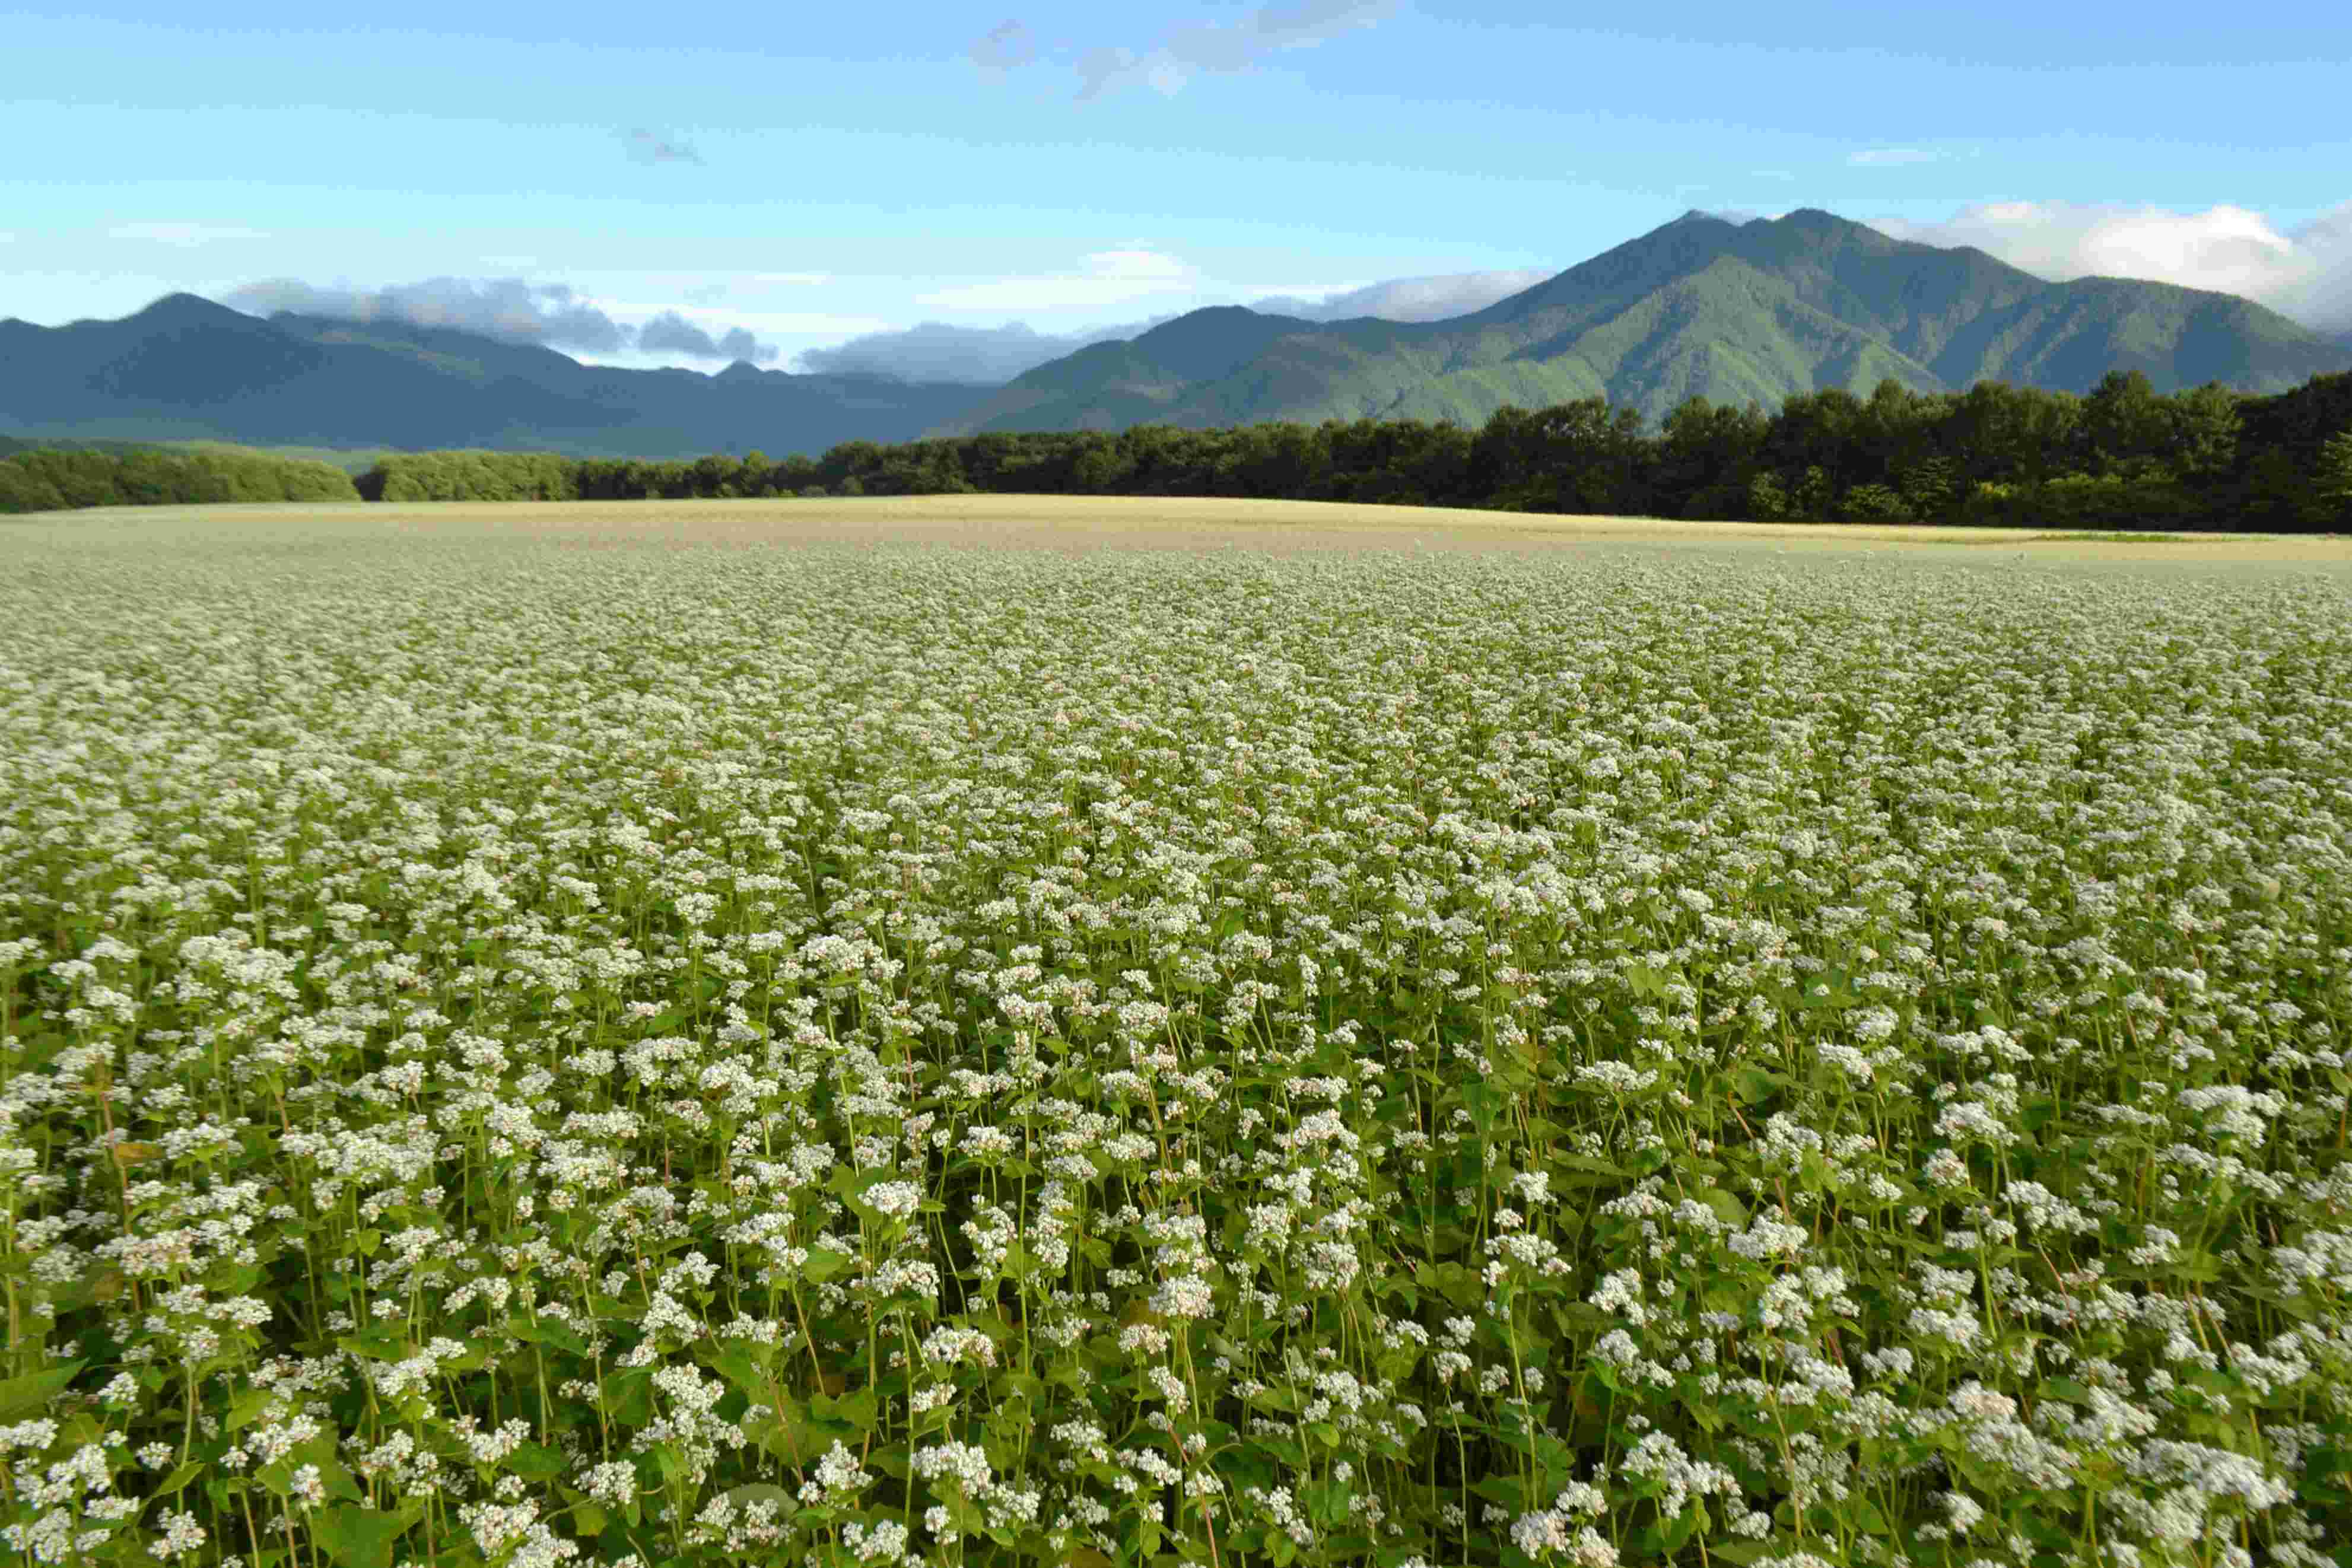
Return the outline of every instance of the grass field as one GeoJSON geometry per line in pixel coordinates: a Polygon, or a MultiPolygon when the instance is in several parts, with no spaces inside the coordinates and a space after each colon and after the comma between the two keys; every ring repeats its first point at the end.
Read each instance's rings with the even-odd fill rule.
{"type": "Polygon", "coordinates": [[[1295,1564],[2231,1565],[2352,1561],[2352,547],[2332,539],[2095,540],[1211,502],[962,499],[119,510],[0,522],[0,1269],[12,1333],[0,1378],[0,1540],[32,1562],[315,1564],[794,1563],[1295,1564]]]}

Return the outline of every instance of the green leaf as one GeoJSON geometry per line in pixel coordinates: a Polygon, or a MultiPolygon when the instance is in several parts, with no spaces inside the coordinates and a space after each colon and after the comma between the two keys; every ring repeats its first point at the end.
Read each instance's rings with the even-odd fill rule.
{"type": "Polygon", "coordinates": [[[772,1483],[756,1482],[740,1485],[721,1494],[721,1498],[732,1503],[740,1513],[755,1503],[765,1502],[773,1505],[772,1521],[782,1521],[797,1511],[797,1504],[792,1494],[783,1487],[772,1483]]]}
{"type": "Polygon", "coordinates": [[[1725,1225],[1736,1229],[1745,1229],[1751,1217],[1738,1197],[1727,1189],[1711,1186],[1701,1193],[1701,1200],[1725,1225]]]}
{"type": "Polygon", "coordinates": [[[391,1568],[394,1544],[423,1514],[423,1503],[409,1503],[395,1511],[378,1511],[352,1504],[338,1504],[313,1511],[310,1523],[316,1542],[331,1559],[347,1568],[391,1568]]]}
{"type": "Polygon", "coordinates": [[[277,1396],[268,1390],[248,1391],[232,1403],[226,1423],[226,1430],[236,1431],[260,1418],[270,1407],[277,1396]]]}
{"type": "Polygon", "coordinates": [[[335,1341],[337,1347],[362,1358],[394,1362],[407,1359],[412,1352],[395,1331],[384,1328],[375,1328],[356,1335],[341,1336],[335,1341]]]}
{"type": "Polygon", "coordinates": [[[527,1442],[519,1445],[504,1463],[504,1468],[527,1479],[545,1479],[564,1473],[569,1464],[561,1452],[536,1443],[527,1442]]]}
{"type": "Polygon", "coordinates": [[[151,1497],[162,1497],[176,1494],[202,1473],[205,1465],[198,1461],[189,1461],[179,1466],[151,1493],[151,1497]]]}
{"type": "Polygon", "coordinates": [[[722,1341],[715,1350],[706,1353],[706,1362],[725,1379],[756,1400],[766,1402],[771,1396],[771,1381],[766,1371],[743,1340],[722,1341]]]}
{"type": "Polygon", "coordinates": [[[819,1416],[845,1421],[860,1430],[870,1431],[876,1427],[878,1416],[878,1401],[874,1389],[869,1386],[839,1397],[820,1394],[813,1396],[810,1408],[819,1416]]]}
{"type": "Polygon", "coordinates": [[[0,1419],[12,1419],[17,1416],[43,1412],[55,1396],[62,1391],[86,1363],[79,1360],[0,1381],[0,1419]]]}
{"type": "Polygon", "coordinates": [[[649,1424],[653,1417],[649,1373],[641,1368],[634,1368],[611,1377],[604,1387],[606,1410],[614,1421],[624,1427],[640,1427],[649,1424]]]}

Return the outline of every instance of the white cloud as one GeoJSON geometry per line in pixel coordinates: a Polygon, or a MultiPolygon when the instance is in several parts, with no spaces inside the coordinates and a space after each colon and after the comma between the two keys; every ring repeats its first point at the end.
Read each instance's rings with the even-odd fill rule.
{"type": "Polygon", "coordinates": [[[636,329],[635,346],[640,354],[673,354],[698,360],[724,360],[729,361],[770,362],[781,357],[781,350],[759,341],[752,333],[738,325],[715,337],[673,310],[661,313],[636,329]]]}
{"type": "Polygon", "coordinates": [[[720,326],[743,325],[760,332],[782,336],[865,332],[885,329],[893,324],[883,318],[820,311],[762,311],[683,305],[599,299],[599,305],[623,321],[674,315],[697,322],[707,322],[720,326]]]}
{"type": "Polygon", "coordinates": [[[979,385],[1000,385],[1034,368],[1095,342],[1129,338],[1172,316],[1067,333],[1045,334],[1018,321],[990,329],[927,321],[901,329],[870,332],[837,345],[809,349],[799,355],[798,367],[806,372],[878,375],[907,382],[946,382],[979,385]]]}
{"type": "Polygon", "coordinates": [[[782,336],[844,336],[877,330],[890,324],[877,318],[826,312],[748,311],[693,304],[619,301],[559,283],[530,283],[520,278],[442,277],[377,288],[341,284],[320,287],[289,277],[243,284],[219,296],[224,304],[257,315],[279,311],[362,322],[382,320],[468,331],[499,340],[549,347],[588,361],[744,360],[765,364],[782,357],[783,350],[768,340],[782,336]]]}
{"type": "Polygon", "coordinates": [[[365,323],[378,319],[468,331],[507,341],[537,344],[567,350],[613,351],[626,345],[628,333],[587,298],[564,284],[530,284],[519,278],[469,278],[446,277],[372,289],[343,283],[320,287],[288,277],[242,284],[219,296],[222,303],[256,315],[283,312],[365,323]]]}
{"type": "Polygon", "coordinates": [[[249,228],[186,222],[142,222],[118,225],[109,231],[109,237],[118,240],[153,243],[182,246],[195,246],[218,242],[259,240],[269,237],[266,233],[249,228]]]}
{"type": "MultiPolygon", "coordinates": [[[[1331,321],[1368,316],[1398,322],[1428,322],[1472,313],[1554,277],[1554,269],[1530,268],[1395,279],[1366,285],[1341,286],[1312,303],[1301,298],[1278,297],[1252,300],[1255,308],[1321,321],[1331,321]]],[[[1281,290],[1283,295],[1307,295],[1315,289],[1281,290]]]]}
{"type": "Polygon", "coordinates": [[[2029,272],[2060,280],[2089,276],[2122,277],[2239,294],[2326,332],[2352,328],[2352,201],[2347,201],[2299,229],[2283,232],[2261,213],[2226,204],[2191,214],[2162,208],[2044,202],[2005,202],[1970,205],[1942,223],[1878,222],[1874,225],[1896,237],[1941,246],[1973,246],[2029,272]]]}
{"type": "Polygon", "coordinates": [[[820,286],[833,282],[833,275],[820,272],[753,273],[748,280],[752,283],[764,285],[820,286]]]}
{"type": "Polygon", "coordinates": [[[1027,26],[1016,19],[1003,21],[971,46],[967,57],[985,71],[996,76],[1049,56],[1073,67],[1080,79],[1079,100],[1090,99],[1131,86],[1148,86],[1167,96],[1180,91],[1198,72],[1237,73],[1255,68],[1278,52],[1318,45],[1395,15],[1400,0],[1291,0],[1283,4],[1262,4],[1234,21],[1189,19],[1167,26],[1155,42],[1137,47],[1107,44],[1047,50],[1027,26]]]}
{"type": "Polygon", "coordinates": [[[1102,307],[1192,288],[1200,281],[1197,270],[1175,256],[1151,249],[1128,248],[1096,252],[1082,257],[1079,270],[1071,273],[1009,277],[932,290],[917,296],[915,303],[929,308],[965,310],[1027,310],[1102,307]]]}
{"type": "Polygon", "coordinates": [[[1887,167],[1917,164],[1935,161],[1941,155],[1932,151],[1916,148],[1897,147],[1858,151],[1849,156],[1848,164],[1860,167],[1887,167]]]}

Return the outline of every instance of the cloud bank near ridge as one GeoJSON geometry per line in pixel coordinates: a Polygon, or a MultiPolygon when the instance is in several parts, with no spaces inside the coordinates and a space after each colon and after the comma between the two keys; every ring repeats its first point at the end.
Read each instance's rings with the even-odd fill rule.
{"type": "Polygon", "coordinates": [[[718,361],[775,361],[782,354],[740,326],[714,333],[667,310],[638,328],[623,324],[566,284],[528,282],[520,278],[471,278],[446,277],[372,289],[342,284],[320,287],[293,278],[267,279],[239,286],[217,297],[231,308],[263,317],[280,311],[362,323],[383,321],[467,331],[509,342],[541,346],[562,351],[604,355],[632,351],[718,361]]]}
{"type": "Polygon", "coordinates": [[[2263,214],[2227,204],[2188,214],[2166,208],[2048,202],[2008,202],[1974,204],[1938,223],[1877,220],[1872,225],[1895,237],[1944,246],[1973,246],[2019,268],[2055,280],[2097,276],[2127,277],[2235,294],[2255,300],[2323,333],[2340,335],[2352,329],[2352,201],[2346,201],[2299,228],[2282,230],[2263,214]]]}

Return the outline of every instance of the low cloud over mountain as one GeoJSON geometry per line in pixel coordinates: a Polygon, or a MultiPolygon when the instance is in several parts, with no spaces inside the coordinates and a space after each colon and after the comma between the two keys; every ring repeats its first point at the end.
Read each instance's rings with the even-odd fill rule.
{"type": "Polygon", "coordinates": [[[221,295],[221,302],[250,314],[267,316],[281,311],[363,323],[379,319],[471,331],[503,341],[533,344],[573,353],[613,354],[632,350],[715,360],[772,362],[780,354],[740,326],[714,332],[688,322],[675,311],[662,313],[640,328],[622,324],[565,284],[446,277],[372,289],[342,285],[321,287],[286,277],[242,285],[221,295]]]}
{"type": "Polygon", "coordinates": [[[750,331],[738,326],[716,337],[683,319],[674,310],[659,315],[636,330],[635,348],[644,354],[677,353],[695,358],[768,362],[781,357],[777,350],[760,343],[750,331]]]}
{"type": "Polygon", "coordinates": [[[1125,324],[1068,334],[1044,334],[1019,321],[996,328],[973,328],[932,321],[905,329],[861,335],[835,347],[807,350],[798,356],[798,367],[808,372],[882,376],[910,382],[940,382],[982,386],[999,386],[1028,370],[1092,343],[1129,337],[1154,323],[1125,324]]]}
{"type": "Polygon", "coordinates": [[[1367,316],[1396,322],[1436,321],[1478,310],[1545,280],[1558,269],[1530,268],[1415,277],[1377,283],[1313,302],[1277,297],[1251,301],[1252,309],[1328,322],[1367,316]]]}

